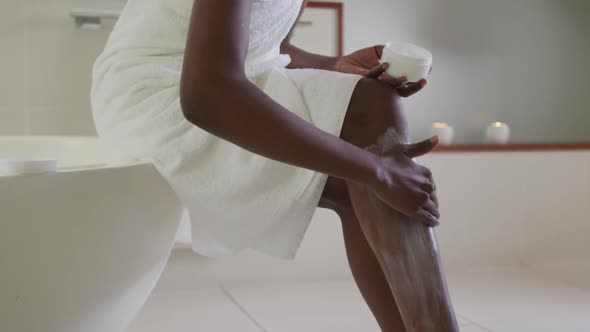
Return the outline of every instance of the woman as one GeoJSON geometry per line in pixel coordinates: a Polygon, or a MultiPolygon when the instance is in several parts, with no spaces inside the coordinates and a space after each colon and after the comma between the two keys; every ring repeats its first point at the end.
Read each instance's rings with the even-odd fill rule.
{"type": "Polygon", "coordinates": [[[439,215],[434,183],[429,170],[413,162],[412,158],[429,152],[437,143],[436,137],[414,145],[406,144],[406,122],[399,96],[410,96],[424,87],[427,81],[409,84],[403,79],[383,76],[388,64],[378,64],[382,46],[364,49],[342,58],[325,57],[308,53],[290,45],[289,35],[304,5],[302,0],[129,0],[102,54],[95,63],[92,93],[93,111],[97,130],[105,142],[131,156],[152,159],[185,204],[191,216],[194,251],[216,258],[250,248],[284,259],[294,259],[316,206],[333,209],[341,218],[349,262],[357,284],[383,331],[458,331],[448,293],[432,227],[438,224],[439,215]],[[181,63],[182,71],[174,70],[181,63]]]}

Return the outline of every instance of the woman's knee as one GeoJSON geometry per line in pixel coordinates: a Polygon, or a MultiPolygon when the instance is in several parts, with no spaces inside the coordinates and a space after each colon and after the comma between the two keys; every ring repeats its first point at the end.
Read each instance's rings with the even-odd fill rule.
{"type": "Polygon", "coordinates": [[[401,99],[395,90],[389,86],[377,80],[371,79],[362,79],[358,84],[354,92],[349,105],[341,133],[341,138],[346,140],[351,143],[363,148],[374,143],[388,128],[393,127],[401,136],[407,136],[407,131],[406,118],[401,99]]]}

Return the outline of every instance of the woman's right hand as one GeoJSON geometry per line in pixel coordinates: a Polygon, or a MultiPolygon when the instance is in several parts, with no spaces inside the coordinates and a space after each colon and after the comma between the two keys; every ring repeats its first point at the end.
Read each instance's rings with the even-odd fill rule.
{"type": "Polygon", "coordinates": [[[381,200],[398,211],[410,217],[415,217],[429,226],[435,226],[439,224],[438,218],[440,217],[436,195],[436,187],[429,169],[416,163],[411,159],[429,153],[438,143],[438,137],[433,138],[417,143],[408,145],[404,144],[396,145],[378,158],[377,175],[376,180],[370,186],[381,200]]]}

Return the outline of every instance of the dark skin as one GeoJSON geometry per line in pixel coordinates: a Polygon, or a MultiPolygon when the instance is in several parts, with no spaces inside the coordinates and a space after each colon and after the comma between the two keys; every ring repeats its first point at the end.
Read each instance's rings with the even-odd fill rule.
{"type": "MultiPolygon", "coordinates": [[[[294,26],[281,45],[281,53],[291,55],[292,61],[287,68],[308,68],[328,70],[361,75],[368,78],[378,79],[382,82],[391,86],[401,97],[408,97],[413,95],[423,89],[427,84],[427,80],[423,79],[415,83],[408,83],[407,77],[393,78],[384,73],[390,64],[385,63],[381,64],[380,60],[383,51],[384,45],[378,45],[371,47],[362,49],[342,57],[332,57],[319,55],[307,52],[294,46],[290,42],[293,32],[294,26]]],[[[309,0],[305,0],[299,15],[300,18],[306,5],[309,0]]]]}
{"type": "Polygon", "coordinates": [[[415,94],[424,88],[427,84],[427,80],[423,79],[415,83],[408,83],[407,77],[394,78],[384,73],[390,64],[385,63],[381,64],[380,59],[383,51],[384,45],[378,45],[371,47],[362,49],[348,55],[341,57],[328,57],[310,53],[300,49],[290,44],[288,37],[281,46],[281,53],[288,54],[294,59],[288,68],[309,68],[329,70],[360,75],[369,78],[378,79],[382,82],[391,86],[401,97],[409,97],[415,94]]]}
{"type": "MultiPolygon", "coordinates": [[[[187,41],[180,91],[181,106],[187,120],[212,134],[231,142],[247,150],[274,160],[324,173],[337,178],[367,185],[388,205],[429,225],[438,225],[438,211],[432,196],[435,188],[429,170],[412,162],[412,158],[430,151],[437,142],[429,140],[395,149],[382,156],[377,156],[319,129],[287,110],[266,95],[245,76],[244,65],[248,49],[250,17],[252,0],[200,0],[194,5],[187,41]],[[232,98],[227,98],[227,91],[232,91],[232,98]]],[[[295,48],[286,41],[282,49],[293,56],[292,67],[307,66],[312,68],[327,67],[332,70],[356,73],[364,73],[369,77],[378,77],[407,97],[425,87],[425,81],[408,85],[403,78],[394,79],[382,75],[386,65],[373,66],[378,60],[379,47],[364,49],[342,58],[330,58],[317,56],[295,48]]]]}
{"type": "Polygon", "coordinates": [[[343,57],[325,57],[306,52],[291,45],[287,37],[281,46],[282,53],[290,54],[293,60],[288,68],[314,68],[363,75],[351,99],[340,137],[323,132],[279,105],[248,80],[244,73],[244,64],[247,53],[252,0],[199,0],[194,7],[186,48],[180,92],[182,110],[188,120],[203,129],[254,153],[282,162],[328,174],[329,178],[319,205],[334,210],[341,218],[348,260],[359,289],[384,332],[457,332],[458,328],[449,296],[432,226],[437,225],[439,216],[434,182],[429,170],[413,162],[412,158],[428,153],[438,143],[436,138],[411,145],[401,144],[382,154],[375,154],[363,149],[375,142],[385,129],[394,127],[403,137],[407,136],[405,116],[398,96],[408,97],[418,92],[426,85],[426,81],[408,84],[405,78],[391,78],[384,74],[388,64],[378,64],[383,46],[367,48],[343,57]],[[229,90],[233,98],[226,98],[229,90]]]}

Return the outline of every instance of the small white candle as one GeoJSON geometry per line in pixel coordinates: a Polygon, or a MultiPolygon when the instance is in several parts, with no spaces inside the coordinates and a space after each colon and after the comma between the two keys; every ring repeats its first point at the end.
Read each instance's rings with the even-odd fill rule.
{"type": "Polygon", "coordinates": [[[486,139],[488,143],[499,144],[505,144],[509,142],[510,138],[510,130],[509,126],[505,123],[499,122],[495,122],[490,124],[486,130],[486,139]]]}
{"type": "Polygon", "coordinates": [[[454,137],[454,129],[449,124],[441,122],[437,122],[432,124],[432,128],[431,131],[432,135],[437,135],[439,138],[439,144],[444,145],[451,145],[454,137]]]}

